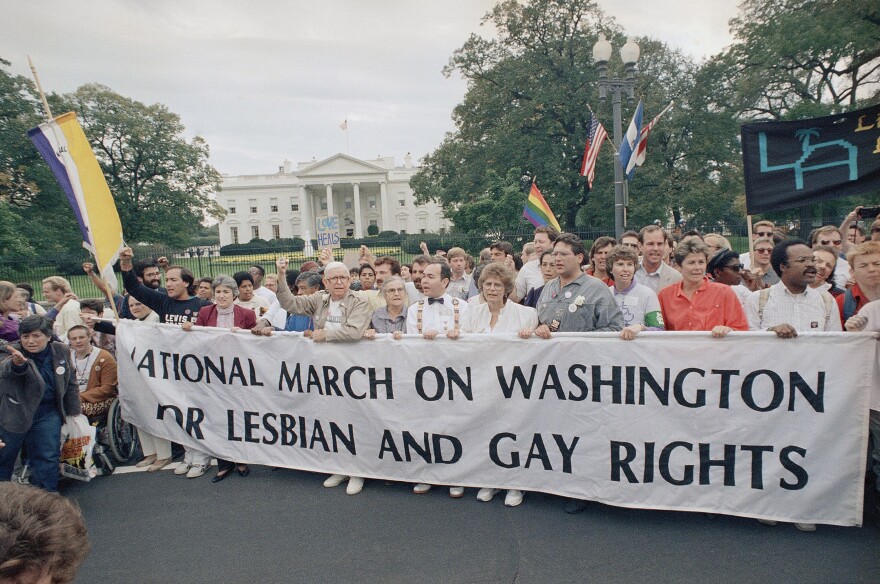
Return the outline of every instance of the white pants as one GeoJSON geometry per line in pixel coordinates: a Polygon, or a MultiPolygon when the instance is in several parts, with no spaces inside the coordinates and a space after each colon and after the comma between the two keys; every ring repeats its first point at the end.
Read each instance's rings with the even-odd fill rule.
{"type": "Polygon", "coordinates": [[[211,456],[198,450],[185,447],[184,464],[192,466],[202,466],[206,467],[210,466],[211,456]]]}
{"type": "Polygon", "coordinates": [[[158,460],[170,459],[172,455],[171,442],[163,438],[160,438],[150,434],[138,428],[138,433],[144,456],[156,455],[158,460]]]}

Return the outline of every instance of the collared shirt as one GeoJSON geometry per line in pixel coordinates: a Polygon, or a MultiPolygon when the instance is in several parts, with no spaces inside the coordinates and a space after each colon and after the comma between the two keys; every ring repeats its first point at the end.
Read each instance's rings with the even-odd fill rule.
{"type": "Polygon", "coordinates": [[[666,330],[673,331],[710,331],[716,326],[727,326],[735,330],[744,331],[749,330],[749,325],[739,300],[730,286],[710,281],[706,278],[694,293],[692,298],[688,298],[683,291],[683,281],[662,289],[658,295],[666,330]]]}
{"type": "Polygon", "coordinates": [[[467,300],[470,296],[470,289],[473,278],[466,273],[463,273],[462,277],[457,280],[450,279],[446,289],[446,293],[455,298],[458,298],[462,300],[467,300]]]}
{"type": "Polygon", "coordinates": [[[546,324],[554,332],[620,331],[623,327],[623,317],[608,288],[601,281],[581,273],[576,279],[560,289],[560,281],[558,277],[548,282],[545,286],[538,303],[538,319],[541,324],[546,324]]]}
{"type": "Polygon", "coordinates": [[[406,320],[407,312],[405,308],[397,317],[392,319],[389,314],[387,306],[379,307],[373,314],[371,325],[374,330],[378,333],[406,332],[406,320]]]}
{"type": "Polygon", "coordinates": [[[518,332],[525,329],[532,331],[537,327],[538,321],[535,309],[517,304],[508,299],[501,308],[495,326],[491,327],[492,312],[488,304],[473,305],[462,320],[461,331],[468,333],[509,333],[518,332]]]}
{"type": "Polygon", "coordinates": [[[530,290],[544,285],[544,281],[540,266],[540,259],[535,259],[527,262],[523,265],[518,274],[515,283],[515,291],[518,298],[524,299],[530,290]]]}
{"type": "Polygon", "coordinates": [[[624,326],[639,324],[644,326],[649,330],[665,330],[659,301],[655,292],[647,287],[633,281],[628,287],[618,291],[614,285],[609,286],[615,301],[620,309],[624,320],[624,326]]]}
{"type": "MultiPolygon", "coordinates": [[[[871,301],[861,290],[858,284],[854,284],[849,292],[852,296],[856,303],[855,307],[854,315],[856,313],[864,306],[871,301]]],[[[839,310],[839,315],[841,322],[845,322],[844,313],[844,308],[847,295],[846,293],[839,295],[836,299],[839,310]]]]}
{"type": "Polygon", "coordinates": [[[430,303],[427,298],[410,306],[407,312],[406,321],[406,332],[410,334],[421,334],[427,331],[443,332],[460,328],[460,320],[470,307],[466,301],[454,299],[448,294],[442,295],[443,303],[438,302],[430,303]]]}
{"type": "Polygon", "coordinates": [[[746,312],[751,330],[764,330],[782,324],[789,324],[799,332],[842,331],[839,313],[833,300],[828,293],[807,287],[803,293],[794,294],[780,281],[769,288],[769,295],[762,311],[760,305],[761,291],[756,291],[751,294],[746,304],[746,312]]]}
{"type": "Polygon", "coordinates": [[[681,273],[667,265],[666,263],[661,261],[660,265],[656,271],[652,273],[648,273],[643,264],[636,272],[634,278],[636,282],[649,288],[658,294],[664,288],[681,281],[682,277],[681,273]]]}

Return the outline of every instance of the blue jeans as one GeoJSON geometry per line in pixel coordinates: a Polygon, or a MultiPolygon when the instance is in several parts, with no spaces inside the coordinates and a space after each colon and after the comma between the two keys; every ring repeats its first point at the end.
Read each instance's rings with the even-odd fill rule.
{"type": "Polygon", "coordinates": [[[41,404],[36,412],[30,429],[24,433],[13,433],[0,428],[0,437],[7,445],[0,450],[0,481],[10,481],[12,475],[16,459],[22,446],[26,447],[28,460],[32,470],[31,484],[53,492],[57,491],[59,476],[60,448],[60,432],[63,421],[54,404],[41,404]]]}

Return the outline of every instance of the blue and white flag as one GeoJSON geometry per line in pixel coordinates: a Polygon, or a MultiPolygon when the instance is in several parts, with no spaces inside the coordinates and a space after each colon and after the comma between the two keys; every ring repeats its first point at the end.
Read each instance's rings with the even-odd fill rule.
{"type": "MultiPolygon", "coordinates": [[[[643,113],[643,102],[640,100],[628,129],[621,142],[619,153],[620,162],[623,169],[627,169],[631,158],[636,149],[641,136],[641,129],[643,113]]],[[[631,178],[633,172],[629,172],[628,178],[631,178]]]]}

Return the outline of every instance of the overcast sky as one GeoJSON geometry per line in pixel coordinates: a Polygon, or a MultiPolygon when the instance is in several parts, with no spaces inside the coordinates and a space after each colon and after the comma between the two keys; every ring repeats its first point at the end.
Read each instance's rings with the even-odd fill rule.
{"type": "MultiPolygon", "coordinates": [[[[202,135],[211,147],[211,162],[222,174],[274,173],[285,158],[295,161],[325,158],[349,149],[340,125],[347,117],[350,155],[362,158],[395,155],[399,164],[408,151],[416,160],[437,148],[445,133],[454,130],[450,113],[467,89],[461,79],[443,77],[441,69],[472,32],[489,34],[479,22],[495,0],[323,0],[253,1],[91,0],[84,2],[38,1],[7,1],[0,22],[0,57],[12,62],[12,72],[30,76],[26,56],[33,57],[45,90],[64,93],[90,82],[105,84],[124,96],[149,104],[161,102],[180,115],[189,135],[202,135]]],[[[737,0],[653,0],[597,0],[628,34],[656,37],[696,58],[711,56],[730,43],[727,22],[737,14],[737,0]]]]}

